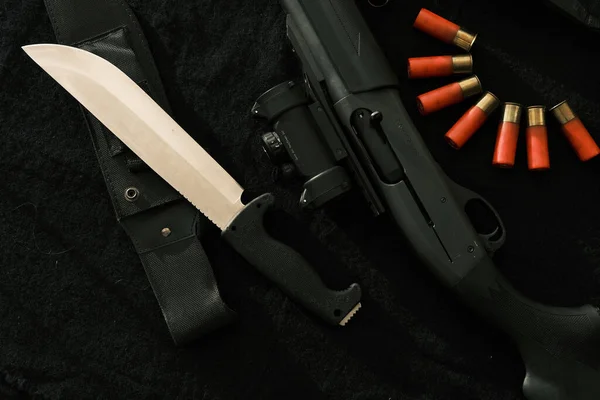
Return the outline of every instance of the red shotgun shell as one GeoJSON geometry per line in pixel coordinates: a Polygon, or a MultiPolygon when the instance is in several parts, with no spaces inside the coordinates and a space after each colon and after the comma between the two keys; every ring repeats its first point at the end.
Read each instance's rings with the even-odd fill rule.
{"type": "Polygon", "coordinates": [[[455,74],[459,74],[472,73],[473,67],[473,61],[472,57],[469,53],[468,55],[448,56],[421,57],[408,59],[408,75],[409,79],[413,79],[424,78],[449,76],[455,74]]]}
{"type": "Polygon", "coordinates": [[[507,102],[504,106],[502,119],[499,125],[492,164],[502,168],[510,168],[514,166],[520,127],[520,120],[522,112],[522,106],[516,103],[507,102]]]}
{"type": "Polygon", "coordinates": [[[527,110],[528,117],[526,135],[527,146],[528,164],[529,169],[538,171],[547,170],[550,168],[550,163],[548,145],[548,138],[545,117],[545,106],[529,106],[527,110]]]}
{"type": "Polygon", "coordinates": [[[476,75],[461,81],[444,86],[426,93],[422,94],[417,97],[417,105],[419,110],[422,115],[427,115],[442,109],[461,102],[467,98],[482,92],[482,87],[478,78],[476,75]]]}
{"type": "Polygon", "coordinates": [[[466,31],[456,24],[443,18],[440,16],[424,8],[422,8],[417,17],[413,26],[419,30],[446,43],[453,44],[469,52],[478,35],[466,31]]]}
{"type": "Polygon", "coordinates": [[[600,149],[590,134],[581,121],[572,110],[566,101],[564,101],[549,109],[554,115],[562,126],[562,130],[581,161],[587,161],[600,154],[600,149]]]}
{"type": "Polygon", "coordinates": [[[500,100],[490,92],[486,92],[482,98],[464,114],[446,134],[445,138],[449,145],[456,149],[462,148],[467,141],[477,132],[485,122],[490,114],[499,106],[500,100]]]}

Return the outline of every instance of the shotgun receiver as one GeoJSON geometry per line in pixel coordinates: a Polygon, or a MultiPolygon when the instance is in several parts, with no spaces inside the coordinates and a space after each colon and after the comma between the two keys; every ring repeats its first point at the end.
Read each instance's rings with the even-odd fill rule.
{"type": "Polygon", "coordinates": [[[524,395],[531,400],[600,400],[600,310],[590,305],[574,308],[560,308],[539,304],[523,296],[508,282],[494,265],[490,256],[504,243],[505,230],[500,218],[489,203],[473,192],[458,185],[449,179],[432,157],[402,104],[398,89],[398,81],[353,0],[280,0],[287,15],[287,35],[302,64],[304,75],[303,83],[285,82],[264,93],[251,109],[254,116],[266,118],[274,130],[262,136],[264,147],[273,162],[282,164],[285,172],[298,174],[306,179],[300,201],[301,206],[308,209],[318,207],[348,191],[353,185],[360,188],[375,215],[386,212],[395,222],[428,269],[472,309],[504,330],[519,347],[527,371],[523,386],[524,395]],[[485,206],[494,216],[496,228],[491,232],[477,232],[468,214],[468,205],[474,201],[485,206]]]}

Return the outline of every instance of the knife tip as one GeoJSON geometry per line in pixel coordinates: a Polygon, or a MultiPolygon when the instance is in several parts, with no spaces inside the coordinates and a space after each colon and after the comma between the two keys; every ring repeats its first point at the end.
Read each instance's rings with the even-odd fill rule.
{"type": "Polygon", "coordinates": [[[31,45],[26,45],[21,47],[21,48],[26,54],[32,58],[33,58],[33,54],[35,54],[36,50],[40,49],[41,47],[48,46],[45,44],[29,44],[31,45]]]}
{"type": "Polygon", "coordinates": [[[36,45],[24,45],[26,46],[22,46],[21,48],[26,54],[30,55],[31,46],[32,47],[36,45]]]}
{"type": "Polygon", "coordinates": [[[21,49],[31,57],[33,53],[34,54],[39,51],[56,48],[59,47],[70,47],[68,46],[64,46],[56,44],[48,43],[40,43],[38,44],[31,44],[23,46],[21,46],[21,49]]]}

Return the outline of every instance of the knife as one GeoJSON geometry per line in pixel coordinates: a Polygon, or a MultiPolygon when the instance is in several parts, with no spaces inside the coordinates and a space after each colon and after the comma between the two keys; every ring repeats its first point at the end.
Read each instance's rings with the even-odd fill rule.
{"type": "Polygon", "coordinates": [[[266,211],[274,202],[274,196],[269,193],[260,196],[245,205],[241,201],[243,189],[217,162],[129,77],[114,65],[102,58],[84,50],[69,46],[50,44],[39,44],[22,47],[24,51],[41,67],[151,168],[221,229],[223,238],[241,255],[262,274],[276,284],[284,293],[329,324],[344,326],[360,308],[361,289],[355,282],[343,291],[330,290],[303,257],[291,248],[269,236],[263,227],[263,218],[266,211]]]}

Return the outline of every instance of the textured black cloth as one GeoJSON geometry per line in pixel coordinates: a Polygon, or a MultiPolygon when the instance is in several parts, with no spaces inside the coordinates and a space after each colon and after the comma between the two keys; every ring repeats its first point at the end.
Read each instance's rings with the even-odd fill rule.
{"type": "MultiPolygon", "coordinates": [[[[270,220],[273,232],[308,255],[331,285],[340,287],[356,279],[364,289],[363,308],[346,328],[329,328],[306,314],[251,268],[221,240],[215,227],[202,238],[225,300],[240,314],[237,323],[184,348],[175,348],[131,242],[116,220],[77,102],[32,62],[20,49],[22,45],[55,41],[42,0],[4,0],[0,5],[0,366],[0,398],[87,399],[142,398],[215,399],[520,399],[524,370],[515,347],[500,331],[481,321],[439,285],[410,251],[391,222],[384,216],[374,220],[357,192],[314,214],[303,214],[297,207],[299,185],[276,182],[274,170],[260,152],[258,136],[266,127],[249,116],[251,104],[264,90],[301,72],[285,37],[284,15],[276,0],[130,1],[131,5],[143,25],[177,121],[207,149],[248,191],[248,198],[271,190],[289,216],[278,212],[270,220]],[[297,228],[285,231],[285,222],[297,228]]],[[[417,1],[392,0],[384,9],[370,8],[366,0],[357,1],[402,83],[401,95],[432,153],[451,178],[486,197],[502,215],[508,234],[506,246],[497,253],[496,262],[515,286],[534,299],[556,305],[571,305],[600,299],[599,159],[581,164],[549,115],[552,171],[537,174],[526,170],[525,141],[521,136],[516,169],[507,171],[490,167],[498,114],[460,151],[452,150],[441,137],[471,104],[472,100],[425,118],[418,116],[414,96],[454,79],[406,80],[406,57],[460,53],[410,27],[419,9],[424,6],[480,34],[473,52],[476,72],[485,86],[503,100],[551,106],[567,98],[596,139],[600,140],[599,39],[540,2],[511,0],[417,1]]]]}

